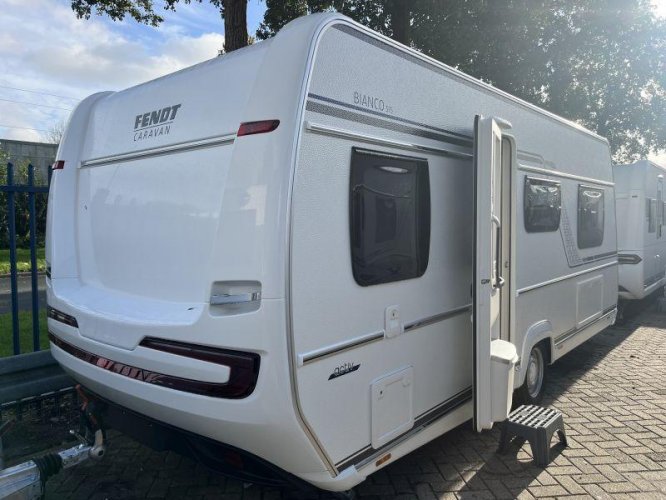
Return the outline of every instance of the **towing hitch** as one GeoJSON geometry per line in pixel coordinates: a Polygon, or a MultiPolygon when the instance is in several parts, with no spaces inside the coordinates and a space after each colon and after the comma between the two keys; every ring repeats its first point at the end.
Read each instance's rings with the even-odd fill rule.
{"type": "Polygon", "coordinates": [[[89,459],[98,460],[104,456],[106,451],[106,437],[100,412],[96,401],[88,398],[79,385],[77,391],[83,404],[80,409],[81,419],[81,432],[70,430],[70,434],[77,438],[79,445],[56,453],[50,453],[9,468],[0,470],[0,499],[25,500],[35,500],[41,498],[45,493],[45,484],[48,479],[62,470],[73,467],[89,459]]]}

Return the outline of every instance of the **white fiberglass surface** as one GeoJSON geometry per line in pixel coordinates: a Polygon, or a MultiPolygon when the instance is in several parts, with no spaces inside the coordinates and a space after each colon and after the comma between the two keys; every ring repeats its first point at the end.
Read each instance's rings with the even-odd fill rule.
{"type": "Polygon", "coordinates": [[[206,274],[220,218],[225,181],[228,171],[232,146],[218,147],[80,169],[79,176],[77,223],[81,281],[91,285],[161,300],[203,302],[209,289],[206,274]]]}

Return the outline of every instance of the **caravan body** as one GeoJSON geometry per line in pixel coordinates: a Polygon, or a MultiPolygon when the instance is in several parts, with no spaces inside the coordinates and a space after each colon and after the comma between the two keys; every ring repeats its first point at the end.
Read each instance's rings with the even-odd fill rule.
{"type": "Polygon", "coordinates": [[[556,359],[614,321],[617,293],[615,205],[608,144],[604,139],[400,45],[339,15],[312,15],[290,23],[275,38],[122,92],[97,94],[83,101],[73,114],[57,157],[65,166],[53,176],[47,233],[49,327],[54,357],[87,389],[130,414],[184,433],[187,439],[203,437],[325,489],[341,490],[473,416],[479,431],[506,417],[513,387],[539,383],[533,348],[541,346],[542,364],[556,359]]]}
{"type": "Polygon", "coordinates": [[[614,166],[613,171],[616,184],[617,221],[619,264],[619,295],[621,299],[638,300],[643,298],[666,285],[666,242],[664,184],[665,168],[645,159],[631,164],[614,166]]]}

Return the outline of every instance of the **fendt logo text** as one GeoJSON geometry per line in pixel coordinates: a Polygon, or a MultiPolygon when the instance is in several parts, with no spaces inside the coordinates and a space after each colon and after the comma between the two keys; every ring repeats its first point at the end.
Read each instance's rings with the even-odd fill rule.
{"type": "Polygon", "coordinates": [[[174,121],[178,111],[182,104],[176,104],[156,110],[136,115],[134,129],[134,140],[135,142],[163,135],[168,135],[170,131],[171,125],[174,121]]]}

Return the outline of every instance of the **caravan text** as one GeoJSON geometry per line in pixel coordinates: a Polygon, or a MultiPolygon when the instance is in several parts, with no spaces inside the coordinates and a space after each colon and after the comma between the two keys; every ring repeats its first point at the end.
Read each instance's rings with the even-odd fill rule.
{"type": "Polygon", "coordinates": [[[387,105],[384,100],[378,97],[354,91],[353,96],[354,104],[357,105],[374,110],[386,113],[392,114],[393,110],[391,106],[387,105]]]}
{"type": "Polygon", "coordinates": [[[134,142],[157,136],[169,134],[170,130],[170,125],[175,119],[178,111],[182,104],[178,104],[169,106],[156,110],[140,114],[135,116],[134,137],[134,142]]]}

